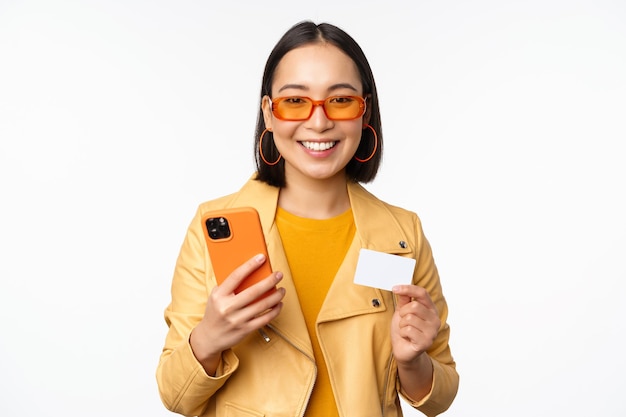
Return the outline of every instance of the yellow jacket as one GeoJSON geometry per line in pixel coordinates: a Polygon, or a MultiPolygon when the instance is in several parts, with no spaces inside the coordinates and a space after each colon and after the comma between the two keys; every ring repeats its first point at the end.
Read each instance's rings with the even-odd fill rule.
{"type": "MultiPolygon", "coordinates": [[[[172,286],[172,301],[164,313],[169,329],[157,371],[157,380],[162,401],[169,410],[188,416],[272,416],[303,416],[316,376],[316,369],[311,344],[277,228],[274,221],[279,189],[251,179],[237,193],[201,204],[188,230],[175,269],[172,286]],[[191,331],[202,319],[209,291],[216,285],[207,253],[200,219],[204,212],[214,209],[253,205],[259,212],[273,269],[285,273],[281,285],[287,289],[281,314],[260,332],[253,332],[239,344],[223,353],[221,363],[215,377],[208,376],[195,358],[188,342],[191,331]]],[[[429,244],[423,234],[417,214],[384,203],[356,183],[349,183],[348,189],[357,232],[348,252],[330,288],[317,320],[317,333],[326,361],[339,413],[343,417],[396,417],[402,415],[398,393],[402,394],[390,340],[390,326],[395,301],[391,292],[354,284],[353,280],[360,248],[365,248],[417,259],[412,283],[427,289],[439,312],[442,325],[438,336],[428,353],[433,362],[434,378],[431,392],[417,403],[405,397],[412,405],[428,416],[438,415],[449,407],[457,392],[458,377],[448,344],[447,308],[429,244]]]]}

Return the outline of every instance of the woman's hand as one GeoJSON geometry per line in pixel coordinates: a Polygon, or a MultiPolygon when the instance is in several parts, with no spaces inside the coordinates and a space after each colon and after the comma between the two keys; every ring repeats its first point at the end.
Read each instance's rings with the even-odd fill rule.
{"type": "Polygon", "coordinates": [[[419,356],[430,348],[438,333],[441,324],[436,307],[425,289],[414,285],[399,285],[393,287],[393,292],[397,297],[396,310],[392,318],[391,337],[393,353],[399,365],[409,366],[417,360],[419,356]]]}
{"type": "Polygon", "coordinates": [[[280,314],[285,288],[279,288],[266,297],[258,298],[273,288],[282,278],[282,272],[275,272],[263,280],[235,295],[235,290],[244,279],[266,261],[265,256],[257,255],[233,271],[220,285],[213,288],[209,296],[203,318],[196,328],[191,332],[190,343],[194,354],[209,375],[214,375],[220,360],[222,352],[238,343],[251,332],[263,327],[280,314]]]}
{"type": "Polygon", "coordinates": [[[393,292],[397,297],[397,305],[392,320],[391,334],[392,350],[398,366],[398,375],[403,391],[415,401],[419,401],[427,395],[431,390],[433,378],[433,368],[432,361],[426,352],[432,345],[439,331],[441,322],[437,310],[428,293],[424,288],[412,285],[393,286],[393,292]]]}

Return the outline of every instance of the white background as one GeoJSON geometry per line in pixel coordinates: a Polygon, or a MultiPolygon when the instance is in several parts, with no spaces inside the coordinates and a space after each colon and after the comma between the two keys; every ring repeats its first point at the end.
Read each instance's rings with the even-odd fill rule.
{"type": "Polygon", "coordinates": [[[220,2],[198,1],[22,1],[0,0],[0,416],[169,416],[159,401],[154,374],[166,331],[162,313],[168,302],[172,270],[187,226],[199,202],[237,190],[253,171],[252,144],[262,69],[272,46],[291,25],[303,19],[333,22],[348,31],[361,44],[372,65],[379,88],[386,146],[381,175],[368,187],[381,198],[419,213],[433,247],[450,308],[451,344],[461,377],[460,391],[447,416],[626,416],[624,400],[626,289],[625,153],[626,125],[626,3],[620,0],[442,1],[270,1],[220,2]]]}

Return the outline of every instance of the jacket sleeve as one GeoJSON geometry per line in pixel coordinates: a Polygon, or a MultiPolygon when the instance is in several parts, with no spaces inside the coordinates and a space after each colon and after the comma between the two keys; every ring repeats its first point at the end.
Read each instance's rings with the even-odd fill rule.
{"type": "Polygon", "coordinates": [[[412,284],[425,288],[428,292],[438,311],[441,323],[438,335],[427,353],[431,359],[433,367],[433,381],[431,390],[421,401],[414,401],[405,394],[399,386],[399,391],[409,404],[428,416],[435,416],[447,410],[456,396],[459,383],[459,376],[456,370],[456,365],[451,353],[449,345],[450,328],[447,322],[448,310],[447,304],[442,292],[442,288],[430,245],[424,234],[420,221],[417,215],[415,219],[416,233],[416,266],[412,284]]]}
{"type": "Polygon", "coordinates": [[[168,410],[188,416],[195,416],[203,413],[213,395],[226,381],[238,366],[238,360],[230,349],[224,352],[215,377],[208,376],[194,355],[189,342],[189,337],[193,328],[199,323],[203,316],[208,295],[214,285],[211,277],[209,261],[201,225],[201,212],[199,208],[188,230],[176,263],[171,290],[171,301],[164,314],[168,330],[164,347],[158,364],[156,376],[161,399],[168,410]]]}

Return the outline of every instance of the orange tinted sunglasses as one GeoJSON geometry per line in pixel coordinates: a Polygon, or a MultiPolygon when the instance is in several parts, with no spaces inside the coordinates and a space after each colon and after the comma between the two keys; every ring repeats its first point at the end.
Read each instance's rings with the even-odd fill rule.
{"type": "Polygon", "coordinates": [[[366,108],[366,103],[364,98],[357,96],[332,96],[322,100],[314,100],[308,97],[298,96],[288,96],[284,97],[279,97],[271,100],[271,111],[276,118],[286,121],[301,121],[308,120],[311,116],[316,106],[322,106],[326,117],[330,120],[353,120],[363,115],[366,108]]]}

